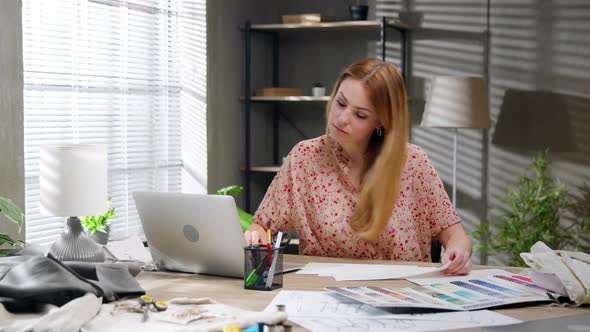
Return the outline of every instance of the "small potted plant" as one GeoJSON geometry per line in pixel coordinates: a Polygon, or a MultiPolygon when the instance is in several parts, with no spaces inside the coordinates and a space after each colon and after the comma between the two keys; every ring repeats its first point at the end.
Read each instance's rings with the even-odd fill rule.
{"type": "MultiPolygon", "coordinates": [[[[19,228],[18,231],[19,233],[23,222],[23,213],[11,200],[4,197],[0,196],[0,211],[11,221],[17,224],[19,228]]],[[[9,255],[20,247],[26,243],[17,239],[13,239],[10,235],[0,232],[0,246],[7,246],[11,248],[6,248],[0,249],[0,257],[9,255]]]]}
{"type": "Polygon", "coordinates": [[[105,214],[96,216],[83,216],[81,219],[81,223],[84,228],[88,231],[90,231],[89,237],[99,244],[106,245],[108,241],[110,230],[110,226],[109,219],[115,215],[115,211],[111,204],[111,197],[109,197],[107,201],[107,211],[105,214]]]}
{"type": "Polygon", "coordinates": [[[561,215],[571,204],[565,187],[550,175],[550,163],[547,159],[547,151],[535,156],[529,168],[517,177],[516,187],[508,187],[502,199],[510,207],[490,222],[491,227],[497,229],[493,234],[483,224],[471,234],[483,243],[476,246],[486,254],[505,254],[509,260],[508,265],[527,267],[519,253],[528,252],[537,241],[542,241],[551,248],[560,249],[577,248],[583,238],[590,234],[590,228],[589,221],[578,220],[566,226],[561,223],[561,215]]]}
{"type": "Polygon", "coordinates": [[[321,84],[323,83],[316,83],[312,88],[312,96],[325,96],[325,91],[326,93],[325,87],[321,84]]]}
{"type": "Polygon", "coordinates": [[[362,0],[356,0],[354,5],[349,5],[350,16],[352,20],[367,20],[368,14],[369,6],[365,4],[364,5],[362,0]]]}

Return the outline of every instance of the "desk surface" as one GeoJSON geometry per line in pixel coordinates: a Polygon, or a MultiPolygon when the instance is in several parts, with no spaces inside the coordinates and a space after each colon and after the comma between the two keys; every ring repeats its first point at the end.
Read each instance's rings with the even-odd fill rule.
{"type": "MultiPolygon", "coordinates": [[[[208,297],[221,303],[251,310],[263,310],[280,290],[266,291],[244,290],[242,279],[219,277],[184,273],[162,272],[142,272],[137,278],[145,290],[152,296],[159,299],[165,300],[177,297],[191,297],[195,298],[208,297]]],[[[283,290],[321,290],[329,286],[379,286],[397,289],[414,285],[405,280],[355,281],[338,282],[331,277],[322,277],[315,275],[288,273],[284,275],[283,290]]],[[[495,311],[524,321],[559,317],[576,314],[590,314],[590,308],[568,308],[546,305],[496,310],[495,311]]],[[[400,262],[369,260],[361,260],[293,255],[285,255],[284,264],[304,264],[310,262],[364,263],[371,264],[395,264],[429,266],[437,265],[430,263],[400,262]]],[[[477,270],[486,266],[476,266],[477,270]]],[[[520,269],[511,269],[516,272],[520,269]]]]}

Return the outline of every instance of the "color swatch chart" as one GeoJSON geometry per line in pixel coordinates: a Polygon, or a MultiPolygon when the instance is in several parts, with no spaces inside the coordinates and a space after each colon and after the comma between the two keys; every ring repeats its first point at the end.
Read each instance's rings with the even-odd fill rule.
{"type": "Polygon", "coordinates": [[[551,301],[546,290],[534,284],[528,277],[497,269],[472,271],[468,276],[446,276],[442,275],[435,277],[407,279],[418,285],[400,289],[392,289],[384,287],[331,287],[326,289],[363,303],[377,307],[398,308],[426,308],[448,310],[473,310],[496,307],[518,303],[539,303],[551,301]]]}

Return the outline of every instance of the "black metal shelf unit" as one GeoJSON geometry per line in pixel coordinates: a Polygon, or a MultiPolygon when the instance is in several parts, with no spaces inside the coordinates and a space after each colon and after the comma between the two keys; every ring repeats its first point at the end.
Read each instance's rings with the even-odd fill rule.
{"type": "Polygon", "coordinates": [[[404,79],[408,71],[408,43],[411,27],[396,20],[383,17],[379,20],[359,21],[348,21],[321,23],[289,24],[253,24],[248,20],[240,27],[244,30],[245,50],[244,62],[245,72],[244,97],[240,97],[244,104],[245,130],[244,144],[245,150],[244,166],[240,169],[244,172],[245,180],[245,210],[251,212],[251,187],[252,173],[258,173],[262,172],[271,173],[277,172],[279,168],[279,139],[278,135],[279,113],[276,107],[273,113],[273,165],[259,165],[253,166],[251,160],[251,119],[252,103],[258,103],[269,102],[273,103],[282,102],[292,103],[315,102],[327,102],[329,97],[296,96],[282,97],[268,97],[252,96],[251,41],[252,33],[272,34],[272,85],[277,87],[279,83],[278,70],[278,53],[279,33],[287,31],[344,31],[357,30],[374,31],[380,33],[380,55],[382,59],[386,59],[387,28],[398,31],[400,35],[400,65],[404,79]]]}

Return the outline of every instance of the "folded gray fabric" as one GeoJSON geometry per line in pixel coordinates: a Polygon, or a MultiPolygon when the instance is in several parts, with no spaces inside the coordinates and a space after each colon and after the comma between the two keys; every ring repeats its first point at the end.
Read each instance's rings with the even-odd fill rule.
{"type": "Polygon", "coordinates": [[[87,293],[91,293],[102,298],[106,302],[129,297],[135,297],[146,293],[133,277],[140,271],[139,267],[120,263],[107,263],[61,262],[51,257],[37,256],[13,256],[0,258],[0,302],[10,311],[31,311],[39,304],[52,304],[60,306],[87,293]]]}

